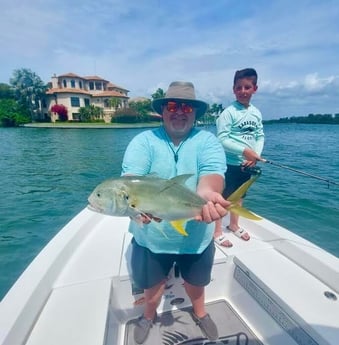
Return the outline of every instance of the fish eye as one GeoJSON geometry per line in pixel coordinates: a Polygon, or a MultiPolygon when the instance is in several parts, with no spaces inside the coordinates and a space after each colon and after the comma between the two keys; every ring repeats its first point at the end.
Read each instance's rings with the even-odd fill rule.
{"type": "Polygon", "coordinates": [[[99,199],[101,197],[101,193],[97,192],[96,195],[99,199]]]}

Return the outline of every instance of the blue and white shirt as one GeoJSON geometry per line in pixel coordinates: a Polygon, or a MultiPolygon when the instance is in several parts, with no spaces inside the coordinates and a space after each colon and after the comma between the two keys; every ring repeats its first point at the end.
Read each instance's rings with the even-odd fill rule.
{"type": "Polygon", "coordinates": [[[227,157],[227,164],[234,165],[241,165],[244,159],[242,154],[245,148],[249,148],[255,151],[260,157],[264,144],[264,135],[261,112],[256,107],[251,104],[246,108],[240,103],[235,101],[223,111],[217,120],[217,135],[225,150],[227,157]]]}
{"type": "MultiPolygon", "coordinates": [[[[122,174],[140,175],[155,174],[161,178],[169,179],[181,174],[194,174],[186,183],[187,187],[195,191],[200,177],[209,174],[216,174],[224,176],[226,163],[224,150],[216,137],[210,132],[193,128],[188,137],[176,147],[169,140],[163,127],[142,132],[132,139],[126,150],[123,160],[122,169],[122,174]],[[176,163],[174,153],[178,154],[176,163]]],[[[129,229],[138,244],[148,248],[155,253],[195,254],[200,253],[209,245],[213,237],[214,225],[190,220],[186,226],[187,236],[181,236],[166,220],[159,223],[152,222],[142,226],[131,220],[129,229]]]]}

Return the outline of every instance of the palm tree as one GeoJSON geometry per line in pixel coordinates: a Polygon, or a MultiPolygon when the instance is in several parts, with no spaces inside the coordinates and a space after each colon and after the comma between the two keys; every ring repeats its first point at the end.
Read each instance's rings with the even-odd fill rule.
{"type": "Polygon", "coordinates": [[[135,110],[138,115],[138,121],[141,122],[147,122],[145,121],[149,120],[149,116],[152,111],[151,102],[151,100],[147,99],[146,100],[130,102],[129,105],[130,108],[135,110]]]}
{"type": "Polygon", "coordinates": [[[103,108],[93,105],[90,105],[91,120],[102,119],[103,117],[103,108]]]}
{"type": "Polygon", "coordinates": [[[154,93],[151,95],[152,99],[153,100],[161,98],[164,98],[165,97],[165,93],[163,89],[159,88],[158,88],[155,93],[154,93]]]}
{"type": "Polygon", "coordinates": [[[28,109],[31,117],[31,121],[38,117],[38,116],[41,111],[41,102],[47,88],[47,87],[43,82],[40,77],[29,69],[22,68],[13,71],[13,76],[10,80],[10,83],[14,90],[16,99],[18,100],[18,102],[28,109]]]}
{"type": "Polygon", "coordinates": [[[209,112],[212,116],[216,116],[220,115],[220,114],[224,109],[222,105],[223,104],[217,104],[215,103],[210,107],[209,112]]]}
{"type": "Polygon", "coordinates": [[[85,106],[87,107],[80,107],[78,111],[79,115],[79,121],[82,122],[86,122],[90,120],[91,118],[91,112],[89,106],[85,106]]]}
{"type": "Polygon", "coordinates": [[[115,112],[119,107],[121,104],[121,100],[117,98],[111,98],[108,100],[108,104],[111,109],[112,107],[115,112]]]}

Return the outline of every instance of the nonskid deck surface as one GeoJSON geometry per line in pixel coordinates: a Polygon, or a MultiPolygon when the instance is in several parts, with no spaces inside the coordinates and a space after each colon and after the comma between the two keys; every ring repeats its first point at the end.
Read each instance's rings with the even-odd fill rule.
{"type": "MultiPolygon", "coordinates": [[[[151,329],[148,338],[143,345],[153,345],[157,344],[162,345],[207,345],[211,344],[244,345],[264,345],[255,336],[251,331],[225,300],[221,300],[207,304],[206,309],[217,326],[219,334],[219,338],[217,342],[212,342],[207,339],[193,320],[191,316],[191,308],[185,308],[173,311],[165,312],[158,316],[157,320],[151,329]]],[[[134,326],[137,318],[128,322],[126,326],[124,345],[135,345],[133,337],[134,326]]]]}

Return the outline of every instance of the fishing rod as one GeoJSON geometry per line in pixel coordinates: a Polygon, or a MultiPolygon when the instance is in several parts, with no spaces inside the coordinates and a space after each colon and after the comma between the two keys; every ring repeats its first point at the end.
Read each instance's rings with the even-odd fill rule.
{"type": "Polygon", "coordinates": [[[339,186],[339,183],[335,181],[325,178],[308,173],[307,173],[303,171],[292,168],[288,166],[277,163],[270,160],[262,159],[261,161],[265,163],[269,164],[285,169],[313,178],[327,182],[329,189],[330,184],[336,185],[339,186]]]}

